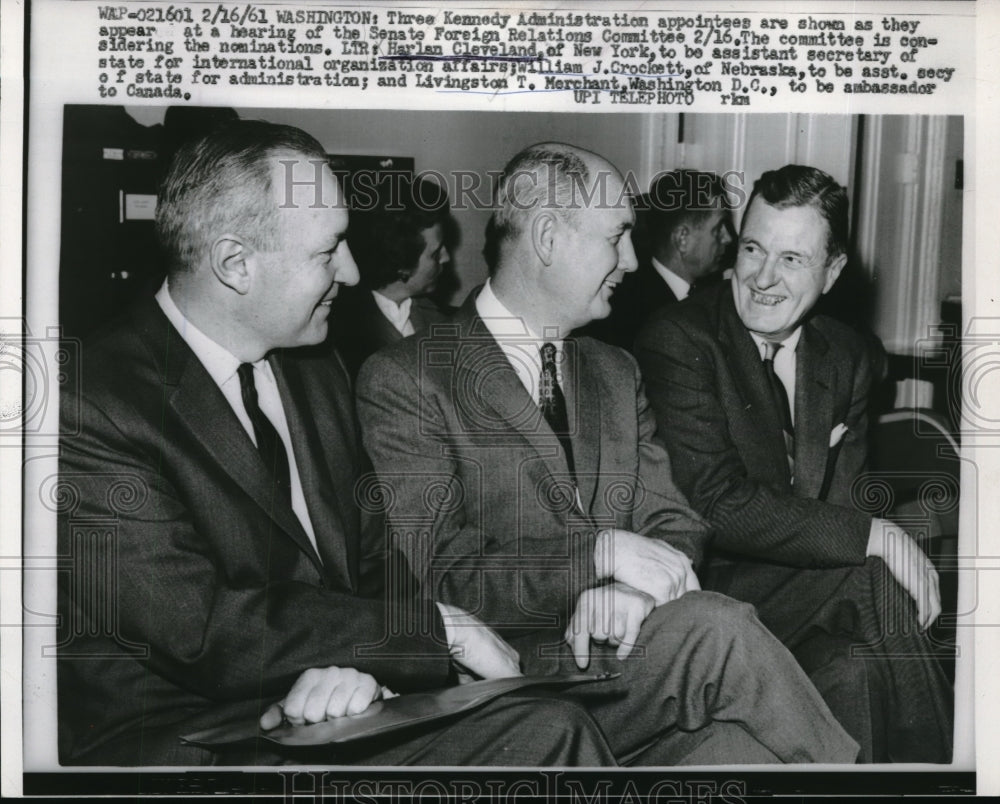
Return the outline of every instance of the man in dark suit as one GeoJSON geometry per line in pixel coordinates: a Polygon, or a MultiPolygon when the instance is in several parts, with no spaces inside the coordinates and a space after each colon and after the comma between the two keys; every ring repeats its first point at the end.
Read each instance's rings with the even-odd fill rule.
{"type": "MultiPolygon", "coordinates": [[[[60,590],[59,745],[63,764],[138,765],[269,764],[288,759],[256,741],[216,753],[180,741],[179,736],[226,723],[276,725],[282,715],[301,723],[364,709],[386,686],[397,692],[445,685],[456,667],[483,678],[518,675],[517,653],[474,617],[447,605],[416,615],[404,600],[386,602],[359,596],[360,514],[352,495],[362,460],[346,373],[327,356],[292,348],[321,342],[327,334],[329,307],[340,286],[358,281],[346,240],[347,214],[320,143],[295,128],[242,120],[179,149],[163,186],[157,209],[157,229],[172,266],[163,287],[85,349],[81,386],[62,396],[60,551],[74,560],[60,590]]],[[[614,761],[596,727],[573,702],[523,696],[499,700],[467,717],[358,750],[332,751],[326,761],[390,764],[600,764],[614,761]]]]}
{"type": "Polygon", "coordinates": [[[716,529],[711,558],[701,576],[705,586],[755,604],[762,621],[799,656],[836,714],[861,745],[867,761],[950,761],[952,700],[946,680],[923,631],[940,613],[937,572],[911,537],[897,525],[859,510],[866,491],[856,483],[865,466],[869,393],[872,381],[871,352],[860,335],[831,318],[809,315],[819,298],[833,286],[847,259],[848,205],[846,193],[830,176],[814,168],[791,165],[764,174],[756,183],[743,221],[733,281],[654,315],[640,335],[635,349],[680,488],[716,529]]]}
{"type": "Polygon", "coordinates": [[[443,189],[434,182],[397,175],[382,183],[371,207],[352,212],[348,239],[359,268],[360,282],[340,295],[333,305],[330,341],[342,357],[353,379],[364,360],[384,346],[447,321],[451,313],[433,299],[434,292],[450,262],[448,239],[450,224],[448,199],[443,189]]]}
{"type": "Polygon", "coordinates": [[[721,179],[714,173],[691,170],[677,170],[660,174],[652,181],[649,193],[642,197],[635,234],[638,269],[625,276],[612,298],[610,316],[590,323],[581,333],[630,350],[642,325],[654,311],[661,307],[687,298],[696,287],[700,289],[721,277],[733,238],[732,221],[726,189],[721,179]]]}
{"type": "Polygon", "coordinates": [[[391,544],[406,554],[426,596],[474,611],[514,644],[528,673],[549,673],[581,666],[622,674],[598,690],[580,692],[621,762],[641,764],[854,761],[857,745],[842,732],[788,652],[759,623],[750,607],[699,589],[693,567],[700,561],[707,529],[672,483],[668,456],[657,438],[635,362],[625,352],[588,338],[568,339],[571,330],[608,314],[611,293],[636,262],[629,235],[634,215],[619,171],[598,155],[561,143],[542,143],[515,155],[501,177],[492,228],[495,260],[491,279],[458,315],[454,331],[407,339],[370,357],[358,378],[358,402],[363,434],[387,507],[391,544]]]}

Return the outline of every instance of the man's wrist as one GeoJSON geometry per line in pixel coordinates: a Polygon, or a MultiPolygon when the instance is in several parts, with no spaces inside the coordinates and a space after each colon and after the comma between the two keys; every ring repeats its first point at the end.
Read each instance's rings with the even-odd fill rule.
{"type": "Polygon", "coordinates": [[[610,530],[601,530],[597,535],[595,540],[594,555],[594,564],[596,580],[601,581],[613,576],[613,538],[610,530]]]}
{"type": "Polygon", "coordinates": [[[446,638],[450,653],[454,654],[456,644],[455,635],[455,625],[450,621],[454,613],[454,608],[440,601],[436,601],[442,620],[444,626],[446,638]]]}

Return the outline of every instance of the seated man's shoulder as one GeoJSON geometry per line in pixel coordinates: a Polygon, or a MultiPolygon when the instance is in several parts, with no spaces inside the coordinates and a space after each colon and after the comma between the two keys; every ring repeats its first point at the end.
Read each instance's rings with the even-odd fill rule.
{"type": "Polygon", "coordinates": [[[607,380],[613,388],[617,384],[634,382],[634,377],[639,374],[638,364],[634,356],[622,347],[612,345],[591,336],[581,335],[574,340],[579,344],[582,354],[586,356],[590,370],[595,371],[607,380]]]}
{"type": "Polygon", "coordinates": [[[149,300],[127,310],[81,340],[79,345],[80,371],[70,373],[70,380],[89,393],[109,392],[124,395],[137,391],[145,383],[162,383],[164,369],[169,365],[165,332],[170,326],[165,317],[156,318],[155,303],[149,300]]]}
{"type": "Polygon", "coordinates": [[[664,305],[652,313],[640,331],[637,344],[669,340],[682,334],[687,339],[699,340],[716,338],[719,331],[723,305],[732,292],[729,283],[721,283],[709,289],[677,303],[664,305]]]}
{"type": "Polygon", "coordinates": [[[421,313],[428,325],[432,325],[442,323],[447,323],[453,320],[458,312],[458,308],[441,303],[429,297],[423,296],[418,296],[413,299],[413,307],[421,313]]]}
{"type": "Polygon", "coordinates": [[[815,315],[809,322],[825,339],[830,346],[836,350],[847,355],[855,362],[868,357],[872,347],[868,339],[860,332],[848,324],[827,315],[815,315]]]}
{"type": "MultiPolygon", "coordinates": [[[[368,357],[361,366],[357,378],[357,389],[362,392],[368,388],[380,386],[386,382],[395,382],[392,378],[407,375],[413,378],[421,377],[437,368],[442,359],[440,355],[433,357],[434,348],[427,345],[427,340],[439,338],[438,324],[434,324],[429,332],[418,333],[383,346],[368,357]]],[[[446,337],[449,342],[452,338],[446,337]]]]}

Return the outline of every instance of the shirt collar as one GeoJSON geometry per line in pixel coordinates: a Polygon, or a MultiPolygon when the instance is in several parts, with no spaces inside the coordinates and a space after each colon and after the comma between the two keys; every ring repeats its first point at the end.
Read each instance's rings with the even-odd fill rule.
{"type": "Polygon", "coordinates": [[[496,295],[488,278],[475,302],[477,312],[492,336],[500,342],[516,338],[519,342],[532,341],[540,346],[544,343],[553,343],[559,351],[562,347],[562,339],[550,338],[543,338],[533,331],[522,318],[511,312],[496,295]]]}
{"type": "MultiPolygon", "coordinates": [[[[168,281],[164,280],[155,297],[168,320],[180,334],[182,338],[203,365],[213,380],[220,388],[235,376],[241,361],[225,348],[206,335],[187,319],[177,306],[169,292],[168,281]]],[[[268,366],[266,359],[262,358],[254,364],[255,368],[264,369],[268,366]]]]}
{"type": "Polygon", "coordinates": [[[683,300],[690,294],[691,284],[653,257],[652,262],[653,267],[675,295],[678,300],[683,300]]]}
{"type": "Polygon", "coordinates": [[[372,295],[376,304],[380,310],[385,316],[397,329],[401,329],[409,319],[411,310],[412,298],[407,298],[398,304],[393,300],[372,289],[372,295]]]}
{"type": "MultiPolygon", "coordinates": [[[[783,348],[780,350],[788,354],[794,354],[800,339],[802,328],[800,324],[785,340],[780,342],[783,348]]],[[[758,351],[763,355],[765,346],[764,346],[768,339],[748,330],[749,333],[758,347],[758,351]]]]}

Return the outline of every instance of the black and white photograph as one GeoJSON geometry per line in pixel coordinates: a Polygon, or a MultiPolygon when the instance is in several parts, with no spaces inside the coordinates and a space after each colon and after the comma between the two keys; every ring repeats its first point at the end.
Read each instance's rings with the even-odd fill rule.
{"type": "Polygon", "coordinates": [[[897,47],[877,69],[860,63],[878,51],[845,45],[865,14],[782,26],[779,8],[738,32],[739,8],[693,18],[665,3],[647,49],[641,9],[617,10],[603,23],[560,7],[450,11],[379,3],[382,32],[356,7],[301,3],[289,21],[344,44],[323,85],[266,89],[284,72],[307,85],[312,49],[282,28],[282,4],[171,4],[175,50],[156,38],[167,4],[100,6],[98,47],[75,61],[99,73],[100,92],[79,93],[80,77],[26,92],[20,335],[4,332],[3,391],[5,486],[21,496],[16,533],[3,524],[7,574],[20,576],[14,610],[4,592],[5,651],[16,637],[16,732],[4,725],[4,755],[16,744],[17,790],[27,796],[232,794],[340,799],[397,795],[491,801],[522,794],[565,800],[746,800],[779,795],[975,795],[983,792],[988,647],[980,635],[998,622],[990,580],[996,346],[978,203],[984,119],[973,105],[896,97],[950,82],[958,61],[917,69],[943,7],[873,17],[875,46],[897,47]],[[724,27],[737,35],[720,50],[727,65],[801,59],[807,42],[821,53],[799,80],[745,66],[719,84],[752,99],[746,110],[671,103],[669,49],[684,51],[674,25],[707,52],[724,27]],[[441,98],[394,102],[348,81],[348,51],[441,98]],[[580,71],[536,39],[557,29],[567,48],[604,24],[580,71]],[[548,109],[520,90],[519,63],[544,61],[548,109]],[[453,88],[441,63],[462,64],[464,82],[505,81],[506,91],[453,88]],[[801,111],[771,90],[801,81],[810,89],[801,111]],[[819,107],[822,63],[846,94],[819,107]],[[188,68],[175,96],[156,76],[188,68]]]}

